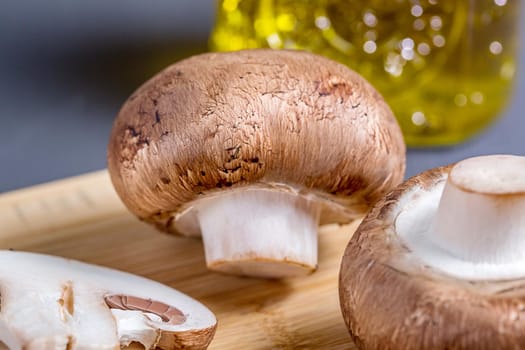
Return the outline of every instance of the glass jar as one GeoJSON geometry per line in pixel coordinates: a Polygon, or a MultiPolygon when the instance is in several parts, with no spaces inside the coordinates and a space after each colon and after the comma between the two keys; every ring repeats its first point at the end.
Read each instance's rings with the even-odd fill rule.
{"type": "Polygon", "coordinates": [[[310,50],[344,63],[364,76],[381,92],[391,106],[398,119],[408,144],[412,146],[445,145],[459,142],[479,131],[499,115],[509,98],[516,69],[517,28],[520,0],[219,0],[215,27],[210,39],[211,50],[223,51],[262,47],[310,50]]]}

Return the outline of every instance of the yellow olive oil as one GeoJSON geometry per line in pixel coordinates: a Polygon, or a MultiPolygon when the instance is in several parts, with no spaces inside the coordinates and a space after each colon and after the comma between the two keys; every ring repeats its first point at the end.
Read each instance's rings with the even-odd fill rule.
{"type": "Polygon", "coordinates": [[[219,0],[215,27],[210,38],[211,50],[226,51],[262,47],[309,50],[324,55],[347,65],[364,76],[383,94],[395,113],[403,130],[407,143],[412,146],[445,145],[460,142],[480,130],[499,115],[509,98],[516,69],[517,28],[520,0],[219,0]]]}

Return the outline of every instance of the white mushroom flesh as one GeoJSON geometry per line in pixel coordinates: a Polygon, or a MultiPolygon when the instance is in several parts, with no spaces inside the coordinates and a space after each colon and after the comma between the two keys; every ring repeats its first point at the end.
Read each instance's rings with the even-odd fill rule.
{"type": "Polygon", "coordinates": [[[145,349],[150,349],[157,343],[159,334],[157,329],[151,323],[150,315],[146,316],[143,312],[130,310],[126,311],[116,309],[112,309],[113,316],[117,320],[118,328],[118,336],[120,340],[120,345],[127,346],[134,342],[141,343],[145,349]]]}
{"type": "Polygon", "coordinates": [[[204,200],[197,206],[197,214],[203,239],[207,264],[209,268],[223,272],[270,278],[279,278],[306,274],[315,270],[317,263],[317,233],[319,218],[319,207],[304,197],[288,193],[255,189],[247,189],[243,191],[236,191],[204,200]]]}
{"type": "Polygon", "coordinates": [[[396,232],[412,252],[417,255],[425,264],[439,269],[451,275],[472,280],[495,280],[525,277],[525,157],[497,155],[471,158],[456,164],[449,174],[429,188],[415,188],[400,199],[397,207],[396,232]]]}
{"type": "Polygon", "coordinates": [[[93,293],[94,285],[75,281],[72,287],[72,292],[74,296],[74,310],[68,323],[70,327],[69,333],[73,343],[73,348],[86,349],[96,348],[101,349],[114,349],[116,344],[120,343],[117,334],[121,325],[114,319],[111,311],[101,298],[101,293],[93,293]]]}
{"type": "Polygon", "coordinates": [[[214,315],[200,303],[177,291],[159,283],[134,275],[110,269],[61,258],[38,254],[7,251],[0,251],[0,340],[11,350],[32,349],[118,349],[122,346],[126,346],[133,341],[143,344],[146,349],[152,348],[158,340],[158,333],[177,333],[214,327],[216,321],[214,315]]]}

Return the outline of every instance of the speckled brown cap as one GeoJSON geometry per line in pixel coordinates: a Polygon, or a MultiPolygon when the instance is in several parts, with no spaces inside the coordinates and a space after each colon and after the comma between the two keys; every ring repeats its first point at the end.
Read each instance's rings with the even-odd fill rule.
{"type": "Polygon", "coordinates": [[[357,230],[346,249],[341,265],[339,287],[342,312],[352,337],[359,349],[397,349],[401,350],[422,349],[525,349],[525,279],[501,281],[471,281],[453,277],[427,265],[408,249],[395,230],[395,221],[403,205],[404,196],[415,194],[414,190],[422,191],[445,181],[452,165],[430,170],[412,178],[400,186],[375,205],[357,230]]]}
{"type": "Polygon", "coordinates": [[[375,89],[360,76],[343,65],[313,54],[299,51],[248,50],[231,53],[209,53],[188,58],[169,67],[144,84],[125,102],[114,124],[108,150],[108,165],[112,181],[121,199],[134,214],[168,232],[182,231],[176,223],[179,214],[189,210],[197,199],[224,191],[252,186],[272,190],[287,191],[317,198],[322,207],[321,223],[337,222],[344,223],[362,214],[387,191],[402,180],[405,167],[405,147],[399,127],[390,109],[375,89]]]}

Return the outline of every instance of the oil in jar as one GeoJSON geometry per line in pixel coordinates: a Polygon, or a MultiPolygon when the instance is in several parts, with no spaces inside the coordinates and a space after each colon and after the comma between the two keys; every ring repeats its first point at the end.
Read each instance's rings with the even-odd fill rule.
{"type": "Polygon", "coordinates": [[[412,146],[445,145],[459,142],[474,134],[498,117],[509,98],[516,69],[517,29],[519,0],[261,0],[221,0],[218,4],[216,24],[210,39],[210,45],[213,50],[226,51],[262,47],[281,49],[304,49],[324,55],[347,65],[367,78],[382,94],[389,103],[398,119],[407,143],[412,146]]]}

